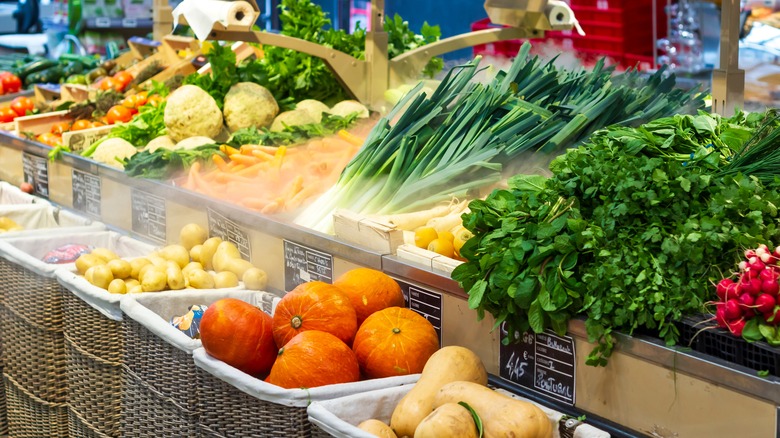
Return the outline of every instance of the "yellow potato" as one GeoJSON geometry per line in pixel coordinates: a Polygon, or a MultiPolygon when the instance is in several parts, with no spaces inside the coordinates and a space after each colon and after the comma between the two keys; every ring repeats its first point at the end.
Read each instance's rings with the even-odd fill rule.
{"type": "Polygon", "coordinates": [[[180,245],[169,245],[160,250],[160,256],[168,261],[172,261],[177,263],[180,269],[187,265],[190,261],[190,255],[188,250],[184,247],[180,245]]]}
{"type": "Polygon", "coordinates": [[[136,286],[140,286],[140,282],[136,279],[125,279],[124,281],[126,285],[127,290],[129,291],[132,287],[136,286]]]}
{"type": "Polygon", "coordinates": [[[165,289],[167,285],[167,278],[166,273],[162,271],[157,269],[149,269],[143,274],[143,278],[141,281],[141,285],[144,292],[156,292],[161,291],[165,289]]]}
{"type": "Polygon", "coordinates": [[[218,246],[222,243],[222,239],[218,237],[213,237],[208,239],[204,242],[200,251],[200,259],[195,261],[199,261],[203,266],[205,270],[213,270],[213,257],[217,250],[218,246]]]}
{"type": "Polygon", "coordinates": [[[187,276],[190,271],[194,269],[198,269],[203,270],[203,266],[199,262],[193,261],[188,264],[183,268],[182,269],[182,273],[185,278],[185,280],[187,276]]]}
{"type": "Polygon", "coordinates": [[[107,266],[110,268],[115,279],[124,279],[129,277],[132,271],[132,267],[129,261],[119,259],[115,259],[108,262],[107,266]]]}
{"type": "Polygon", "coordinates": [[[213,289],[215,286],[214,278],[207,272],[203,270],[198,269],[194,269],[189,272],[187,279],[190,286],[196,289],[213,289]]]}
{"type": "Polygon", "coordinates": [[[76,260],[75,265],[79,274],[84,275],[89,268],[98,265],[107,263],[103,259],[94,255],[90,254],[83,254],[76,260]]]}
{"type": "Polygon", "coordinates": [[[246,289],[252,290],[256,290],[260,291],[265,289],[267,285],[268,278],[266,272],[256,267],[251,268],[246,270],[243,275],[242,280],[246,289]]]}
{"type": "Polygon", "coordinates": [[[106,248],[96,248],[90,252],[91,254],[103,258],[107,262],[111,260],[117,259],[120,257],[116,253],[106,248]]]}
{"type": "Polygon", "coordinates": [[[234,273],[238,278],[242,278],[245,272],[250,269],[255,267],[249,262],[239,258],[234,259],[228,259],[226,263],[221,271],[228,271],[234,273]]]}
{"type": "Polygon", "coordinates": [[[143,293],[144,292],[143,287],[139,284],[128,289],[127,292],[129,294],[143,293]]]}
{"type": "Polygon", "coordinates": [[[139,279],[139,272],[143,266],[151,264],[150,260],[146,258],[142,257],[140,258],[134,259],[130,261],[131,267],[132,268],[130,276],[135,279],[139,279]]]}
{"type": "Polygon", "coordinates": [[[85,276],[89,282],[95,286],[100,288],[107,289],[109,285],[114,279],[113,275],[110,268],[106,265],[102,264],[89,268],[85,276]]]}
{"type": "Polygon", "coordinates": [[[214,284],[217,289],[237,287],[239,283],[238,277],[233,273],[229,271],[225,271],[214,274],[214,284]]]}
{"type": "Polygon", "coordinates": [[[232,260],[241,258],[241,254],[236,245],[231,242],[223,241],[218,246],[213,256],[212,263],[213,269],[218,272],[226,270],[228,263],[232,260]]]}
{"type": "Polygon", "coordinates": [[[191,223],[184,226],[180,232],[180,244],[189,251],[196,245],[202,245],[208,238],[208,231],[198,224],[191,223]]]}
{"type": "Polygon", "coordinates": [[[149,256],[147,257],[153,265],[162,268],[166,268],[168,260],[158,255],[159,256],[149,256]]]}
{"type": "Polygon", "coordinates": [[[121,279],[116,278],[110,282],[107,289],[109,293],[116,294],[126,294],[128,290],[125,281],[121,279]]]}
{"type": "Polygon", "coordinates": [[[201,245],[195,245],[190,251],[190,259],[195,262],[201,263],[201,253],[203,246],[201,245]]]}
{"type": "Polygon", "coordinates": [[[19,226],[16,222],[11,219],[7,217],[0,217],[0,228],[7,230],[11,228],[18,227],[20,227],[19,226]]]}
{"type": "Polygon", "coordinates": [[[24,228],[20,226],[14,226],[9,228],[5,231],[9,232],[13,232],[24,231],[24,228]]]}
{"type": "Polygon", "coordinates": [[[166,273],[168,289],[173,290],[177,290],[184,289],[186,286],[182,271],[177,263],[173,261],[169,261],[167,266],[166,273]]]}

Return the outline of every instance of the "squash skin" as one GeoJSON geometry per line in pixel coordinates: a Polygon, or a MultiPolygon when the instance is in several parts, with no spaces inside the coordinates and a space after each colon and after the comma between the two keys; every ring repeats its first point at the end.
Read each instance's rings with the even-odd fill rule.
{"type": "Polygon", "coordinates": [[[339,288],[323,282],[313,281],[298,286],[283,297],[276,308],[273,317],[273,335],[277,348],[282,348],[294,337],[300,333],[309,330],[318,330],[333,334],[350,347],[357,331],[357,317],[349,299],[339,288]]]}
{"type": "Polygon", "coordinates": [[[470,412],[464,407],[456,403],[445,403],[437,408],[420,423],[415,431],[414,438],[478,438],[478,432],[473,418],[470,412]]]}
{"type": "Polygon", "coordinates": [[[477,412],[482,421],[484,438],[552,438],[552,424],[544,412],[532,403],[514,399],[494,391],[488,387],[469,382],[458,381],[449,383],[441,387],[436,394],[433,405],[437,407],[450,403],[464,402],[477,412]]]}
{"type": "Polygon", "coordinates": [[[276,358],[276,349],[273,341],[271,317],[258,308],[238,299],[226,298],[220,300],[209,306],[202,316],[200,327],[200,334],[203,347],[210,355],[250,375],[263,375],[270,370],[276,358]]]}
{"type": "Polygon", "coordinates": [[[339,339],[329,333],[315,330],[308,330],[298,334],[279,350],[278,356],[266,380],[267,382],[287,389],[302,388],[309,388],[341,383],[350,383],[358,381],[360,377],[359,366],[352,350],[339,339]]]}
{"type": "Polygon", "coordinates": [[[391,427],[399,437],[413,437],[416,429],[420,422],[434,410],[433,404],[437,391],[447,383],[457,381],[468,381],[480,385],[487,385],[487,373],[484,365],[479,357],[469,349],[457,346],[448,346],[442,348],[431,356],[423,369],[420,379],[409,392],[399,402],[393,412],[390,423],[391,427]]]}
{"type": "Polygon", "coordinates": [[[398,438],[394,431],[386,424],[380,420],[372,419],[364,421],[357,426],[360,429],[366,432],[374,435],[379,438],[398,438]]]}
{"type": "Polygon", "coordinates": [[[390,377],[420,373],[429,359],[439,348],[438,333],[429,321],[411,309],[400,307],[389,307],[376,312],[367,318],[357,331],[353,344],[353,348],[364,376],[369,379],[390,377]]]}

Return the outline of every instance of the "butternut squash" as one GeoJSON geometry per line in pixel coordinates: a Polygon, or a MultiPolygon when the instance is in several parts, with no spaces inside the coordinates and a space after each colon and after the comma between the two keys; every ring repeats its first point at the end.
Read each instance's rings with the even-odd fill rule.
{"type": "Polygon", "coordinates": [[[394,432],[388,425],[383,422],[379,420],[373,419],[368,420],[364,421],[357,426],[360,429],[377,437],[382,438],[398,438],[394,432]]]}
{"type": "Polygon", "coordinates": [[[478,438],[478,433],[477,428],[471,413],[469,410],[457,403],[445,403],[437,408],[422,421],[415,430],[414,438],[478,438]]]}
{"type": "Polygon", "coordinates": [[[466,402],[478,414],[482,421],[484,438],[552,438],[552,424],[544,412],[532,403],[514,399],[494,391],[484,386],[471,382],[459,381],[446,384],[440,388],[435,396],[433,404],[434,408],[450,403],[466,402]]]}
{"type": "Polygon", "coordinates": [[[406,437],[414,437],[415,430],[422,420],[433,411],[433,402],[437,392],[441,387],[450,382],[461,381],[468,381],[483,386],[487,384],[487,373],[483,363],[478,356],[467,348],[456,346],[448,346],[440,349],[429,358],[425,365],[418,381],[410,391],[400,400],[391,417],[390,426],[399,438],[406,437]]]}

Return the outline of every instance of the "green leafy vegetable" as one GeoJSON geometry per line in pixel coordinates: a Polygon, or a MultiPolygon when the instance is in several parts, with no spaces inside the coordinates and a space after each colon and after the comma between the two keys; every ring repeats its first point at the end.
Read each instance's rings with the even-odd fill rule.
{"type": "Polygon", "coordinates": [[[216,144],[202,146],[192,149],[185,149],[171,150],[163,148],[158,149],[153,152],[145,151],[141,151],[131,157],[124,162],[124,172],[130,176],[152,179],[165,179],[173,177],[183,170],[189,168],[195,161],[208,159],[216,153],[223,155],[220,151],[220,146],[216,144]]]}
{"type": "Polygon", "coordinates": [[[164,121],[165,102],[164,101],[157,105],[144,105],[139,108],[139,113],[128,123],[115,125],[106,138],[122,138],[137,147],[144,147],[152,140],[167,133],[164,121]]]}
{"type": "Polygon", "coordinates": [[[258,129],[254,127],[241,129],[233,133],[227,144],[234,147],[239,147],[246,144],[260,144],[268,146],[275,146],[295,144],[311,138],[322,137],[333,134],[342,129],[346,129],[353,125],[358,117],[359,113],[353,113],[345,117],[325,114],[321,122],[322,123],[293,126],[285,126],[284,130],[280,132],[273,132],[265,128],[258,129]]]}

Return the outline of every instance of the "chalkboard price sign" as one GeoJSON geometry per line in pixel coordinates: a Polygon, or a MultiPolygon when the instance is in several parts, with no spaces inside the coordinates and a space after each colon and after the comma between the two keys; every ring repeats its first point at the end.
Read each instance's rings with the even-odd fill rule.
{"type": "Polygon", "coordinates": [[[235,244],[239,251],[243,259],[251,261],[251,246],[248,233],[240,226],[235,222],[220,213],[210,208],[207,210],[208,220],[209,236],[214,237],[218,237],[225,241],[235,244]]]}
{"type": "MultiPolygon", "coordinates": [[[[562,337],[550,331],[538,334],[528,333],[515,333],[515,341],[506,346],[500,343],[499,352],[499,373],[500,377],[542,394],[554,400],[574,405],[576,400],[576,365],[575,346],[573,338],[566,336],[562,337]]],[[[502,339],[507,333],[504,323],[501,327],[502,339]]]]}
{"type": "Polygon", "coordinates": [[[142,191],[133,189],[131,193],[132,230],[140,235],[145,236],[162,243],[166,243],[166,208],[165,199],[142,191]]]}
{"type": "Polygon", "coordinates": [[[285,287],[286,291],[290,291],[300,284],[310,281],[321,281],[327,283],[333,283],[333,259],[332,255],[299,244],[284,240],[285,278],[285,287]]]}
{"type": "Polygon", "coordinates": [[[94,217],[101,218],[101,181],[98,176],[72,169],[72,186],[73,208],[94,217]]]}
{"type": "Polygon", "coordinates": [[[23,152],[22,157],[23,173],[24,181],[32,185],[35,193],[40,196],[47,198],[49,198],[49,176],[48,159],[23,152]]]}
{"type": "Polygon", "coordinates": [[[401,288],[405,298],[408,307],[424,317],[433,325],[439,337],[439,342],[441,345],[442,313],[442,297],[440,293],[434,292],[400,280],[395,279],[401,288]]]}

